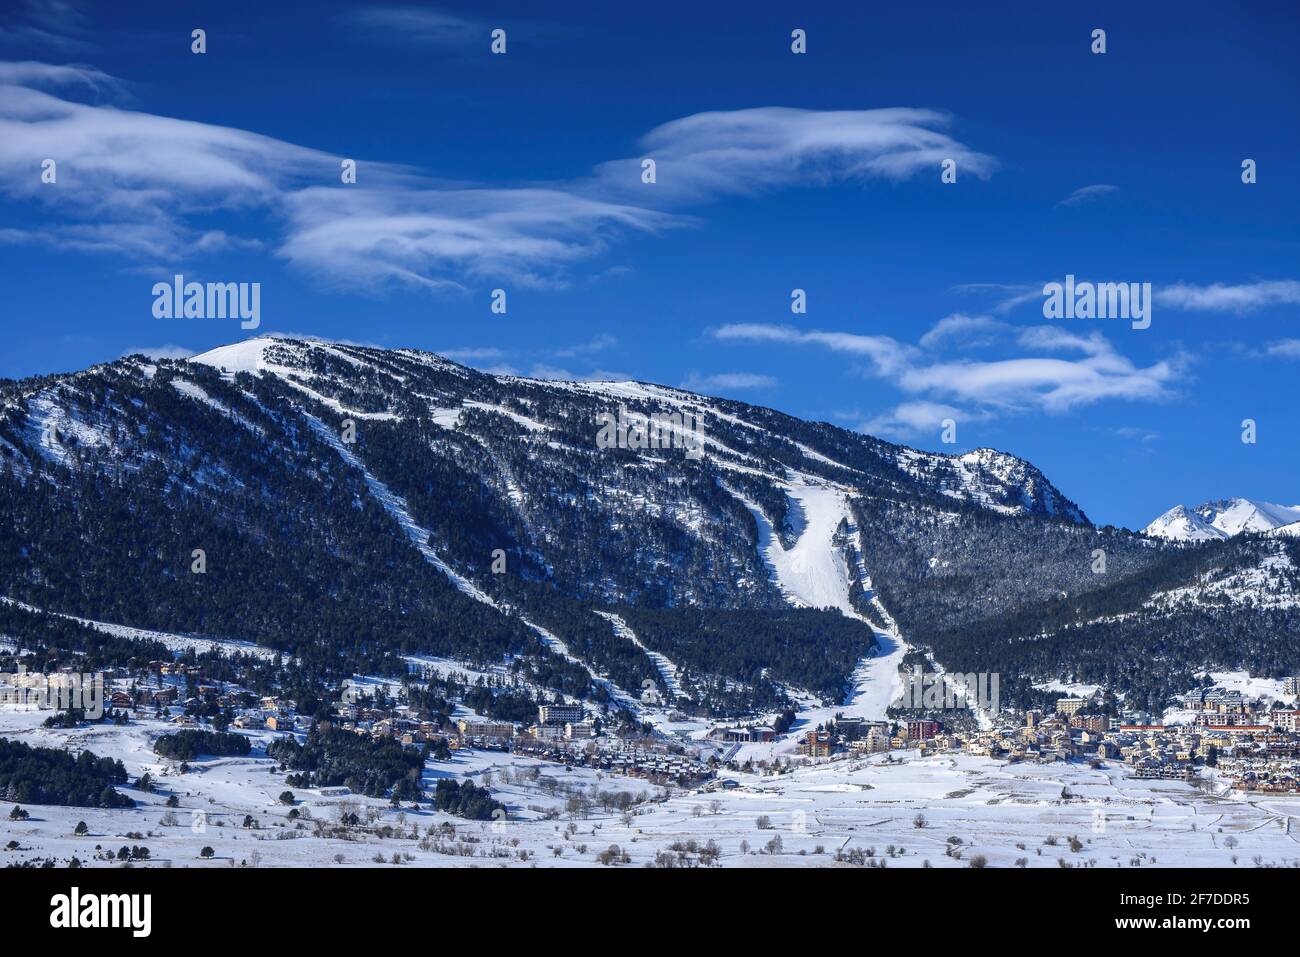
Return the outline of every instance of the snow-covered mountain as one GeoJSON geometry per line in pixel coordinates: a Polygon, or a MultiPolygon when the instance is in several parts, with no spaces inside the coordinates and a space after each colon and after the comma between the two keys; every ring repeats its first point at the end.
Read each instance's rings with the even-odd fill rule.
{"type": "MultiPolygon", "coordinates": [[[[952,455],[922,451],[770,409],[641,382],[561,382],[483,373],[430,353],[263,335],[183,361],[133,356],[75,373],[0,383],[0,595],[0,632],[59,656],[98,639],[70,628],[74,620],[272,648],[293,661],[309,695],[350,674],[405,674],[404,655],[434,655],[508,670],[526,686],[632,708],[647,680],[715,716],[773,712],[796,696],[837,706],[874,666],[890,672],[911,646],[949,670],[1002,673],[1004,701],[1036,702],[1032,682],[1064,677],[1107,685],[1157,703],[1193,669],[1242,667],[1256,650],[1271,668],[1292,667],[1295,610],[1267,595],[1300,593],[1300,540],[1243,537],[1192,550],[1122,530],[1098,528],[1030,462],[990,448],[952,455]],[[600,444],[602,415],[657,419],[661,443],[600,444]],[[1228,582],[1210,605],[1183,599],[1208,592],[1202,582],[1228,582]],[[702,455],[672,440],[694,428],[702,455]]],[[[1220,539],[1243,527],[1300,520],[1273,506],[1245,510],[1221,503],[1169,518],[1169,527],[1220,539]]],[[[503,684],[501,715],[528,711],[503,684]]]]}
{"type": "Polygon", "coordinates": [[[1220,540],[1228,537],[1227,533],[1215,527],[1205,520],[1194,510],[1182,505],[1178,505],[1159,516],[1142,530],[1144,534],[1173,541],[1189,541],[1220,540]]]}
{"type": "Polygon", "coordinates": [[[1145,535],[1176,541],[1198,541],[1229,538],[1242,533],[1269,532],[1300,521],[1300,506],[1284,506],[1241,498],[1233,498],[1205,503],[1192,509],[1182,505],[1176,506],[1154,520],[1143,531],[1145,535]]]}
{"type": "Polygon", "coordinates": [[[1029,463],[1003,452],[927,453],[756,406],[635,381],[560,382],[487,374],[415,349],[386,350],[296,337],[260,336],[181,361],[131,357],[76,373],[0,384],[0,508],[17,516],[0,534],[0,594],[37,609],[138,628],[271,644],[324,671],[343,666],[327,652],[343,643],[354,667],[401,649],[488,661],[529,658],[539,684],[620,701],[672,667],[695,700],[723,710],[778,703],[788,687],[833,699],[891,619],[872,594],[872,570],[862,556],[853,508],[866,497],[916,503],[949,521],[969,510],[1000,518],[1090,527],[1084,512],[1029,463]],[[661,419],[667,442],[601,446],[601,416],[661,419]],[[690,428],[698,432],[701,456],[672,441],[690,428]],[[208,563],[201,577],[188,571],[196,549],[208,563]],[[703,630],[711,639],[697,648],[689,637],[703,630]]]}

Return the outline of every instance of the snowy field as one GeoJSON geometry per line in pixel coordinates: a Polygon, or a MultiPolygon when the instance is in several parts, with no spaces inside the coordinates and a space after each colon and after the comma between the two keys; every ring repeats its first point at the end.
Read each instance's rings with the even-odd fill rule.
{"type": "Polygon", "coordinates": [[[1300,799],[1209,795],[1181,782],[1139,781],[1116,763],[1097,770],[1081,764],[1030,765],[962,755],[918,756],[912,752],[804,766],[780,776],[730,774],[738,788],[664,792],[645,781],[495,752],[461,752],[427,767],[425,786],[446,775],[487,785],[509,808],[508,820],[473,823],[426,810],[392,809],[382,800],[324,796],[315,790],[294,788],[300,819],[294,822],[277,797],[287,786],[263,752],[273,733],[256,732],[251,756],[195,761],[187,774],[148,750],[153,738],[171,727],[149,719],[122,728],[42,729],[45,712],[0,709],[0,734],[35,745],[83,748],[122,759],[133,781],[147,770],[158,785],[153,793],[123,788],[139,805],[129,811],[29,806],[30,820],[13,822],[0,802],[0,846],[4,864],[51,856],[64,863],[74,855],[89,866],[122,866],[96,858],[96,850],[143,844],[151,851],[147,866],[601,866],[597,854],[616,844],[629,860],[612,866],[641,866],[687,842],[718,842],[721,866],[861,866],[859,862],[904,866],[966,867],[979,855],[991,866],[1100,867],[1296,865],[1300,860],[1300,832],[1292,827],[1300,799]],[[337,834],[336,821],[350,811],[371,824],[337,834]],[[179,799],[172,820],[164,803],[171,794],[179,799]],[[86,821],[88,835],[73,836],[77,821],[86,821]],[[198,856],[205,845],[215,852],[209,861],[198,856]],[[621,811],[618,794],[632,807],[621,811]]]}

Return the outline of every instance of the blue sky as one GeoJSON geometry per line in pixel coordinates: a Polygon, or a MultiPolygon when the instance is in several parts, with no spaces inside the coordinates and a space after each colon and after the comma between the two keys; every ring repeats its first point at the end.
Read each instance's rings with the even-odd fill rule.
{"type": "Polygon", "coordinates": [[[1029,458],[1097,521],[1139,527],[1172,505],[1234,495],[1297,504],[1300,440],[1294,382],[1300,370],[1300,65],[1300,13],[1286,3],[1054,6],[1039,2],[908,10],[830,5],[809,14],[789,5],[539,4],[165,3],[118,4],[11,2],[0,17],[0,248],[6,317],[0,377],[72,370],[136,350],[189,353],[248,336],[234,320],[153,318],[151,286],[181,272],[190,280],[262,283],[262,329],[441,351],[479,367],[552,377],[626,376],[725,395],[943,452],[990,445],[1029,458]],[[1070,274],[1082,280],[1151,283],[1155,301],[1149,330],[1118,320],[1044,319],[1042,285],[1070,274]],[[340,183],[341,159],[358,160],[358,183],[340,183]],[[507,314],[489,311],[492,289],[507,290],[507,314]],[[807,314],[790,313],[793,288],[807,290],[807,314]],[[940,442],[942,419],[957,421],[957,445],[940,442]],[[792,29],[807,30],[807,54],[790,52],[792,29]],[[942,159],[956,159],[957,183],[940,182],[942,159]],[[489,52],[494,28],[506,30],[506,55],[489,52]],[[39,181],[44,158],[57,160],[57,183],[39,181]],[[655,158],[657,182],[641,183],[641,159],[655,158]],[[191,53],[192,29],[207,31],[207,53],[191,53]],[[1244,158],[1257,161],[1258,183],[1241,183],[1244,158]],[[1257,443],[1240,441],[1244,418],[1257,420],[1257,443]],[[1106,30],[1106,54],[1091,53],[1093,29],[1106,30]]]}

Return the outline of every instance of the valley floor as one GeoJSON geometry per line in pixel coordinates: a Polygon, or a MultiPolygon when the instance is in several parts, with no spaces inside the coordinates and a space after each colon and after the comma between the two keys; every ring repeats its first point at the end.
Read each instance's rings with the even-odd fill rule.
{"type": "Polygon", "coordinates": [[[292,822],[277,796],[287,787],[263,749],[274,733],[258,733],[251,756],[192,762],[188,774],[153,754],[148,745],[165,727],[155,720],[68,730],[40,728],[46,712],[0,709],[0,735],[35,745],[81,748],[122,759],[133,781],[147,770],[158,786],[151,794],[122,787],[139,804],[127,811],[29,805],[30,820],[10,821],[8,803],[0,803],[0,849],[0,863],[12,864],[52,857],[61,865],[74,856],[88,866],[121,866],[98,858],[95,850],[147,845],[153,867],[312,866],[601,866],[596,855],[615,844],[628,855],[628,866],[643,866],[689,842],[718,842],[720,866],[857,866],[849,859],[898,866],[967,867],[978,855],[991,866],[1070,867],[1296,866],[1300,861],[1299,797],[1264,798],[1209,794],[1179,782],[1138,780],[1117,763],[1096,770],[1082,764],[1015,764],[967,755],[882,755],[800,767],[780,777],[728,773],[736,788],[667,793],[645,781],[495,752],[456,752],[448,762],[429,762],[425,785],[449,775],[485,784],[510,808],[508,821],[472,822],[425,810],[394,810],[384,800],[326,796],[312,789],[294,789],[300,819],[292,822]],[[629,812],[602,809],[601,791],[612,806],[619,792],[635,802],[629,812]],[[364,826],[343,831],[335,823],[343,813],[358,812],[364,826]],[[180,802],[171,824],[164,801],[173,793],[180,802]],[[590,809],[576,810],[578,793],[595,799],[590,809]],[[86,821],[88,835],[73,836],[77,821],[86,821]],[[199,858],[203,847],[214,849],[210,861],[199,858]],[[376,833],[388,824],[391,837],[376,833]]]}

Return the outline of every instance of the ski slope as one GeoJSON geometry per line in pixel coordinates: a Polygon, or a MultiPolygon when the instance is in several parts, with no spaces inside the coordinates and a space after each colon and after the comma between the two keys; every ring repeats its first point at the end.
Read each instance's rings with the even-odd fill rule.
{"type": "Polygon", "coordinates": [[[898,670],[908,649],[891,617],[874,595],[845,488],[810,475],[794,473],[785,488],[800,510],[803,519],[799,537],[788,550],[783,546],[759,505],[731,490],[753,515],[759,528],[759,550],[783,596],[795,607],[833,608],[868,625],[875,637],[876,648],[860,660],[850,679],[851,686],[845,700],[828,705],[801,699],[795,733],[776,745],[751,745],[741,751],[748,757],[754,749],[785,752],[798,746],[798,732],[813,728],[840,713],[875,720],[884,719],[886,710],[903,688],[898,670]],[[863,584],[867,597],[889,628],[885,630],[876,627],[855,609],[850,599],[850,585],[855,580],[863,584]],[[843,523],[845,531],[840,547],[835,538],[843,523]]]}
{"type": "MultiPolygon", "coordinates": [[[[338,435],[321,421],[303,410],[303,416],[320,438],[333,448],[346,463],[360,472],[372,496],[398,524],[426,561],[445,575],[462,593],[505,614],[511,612],[448,564],[430,544],[430,532],[416,521],[404,499],[373,474],[338,435]]],[[[639,711],[639,702],[610,679],[594,671],[590,665],[571,653],[564,641],[552,632],[522,616],[518,616],[520,621],[535,634],[547,648],[584,668],[595,682],[605,687],[617,703],[635,713],[639,711]]]]}

